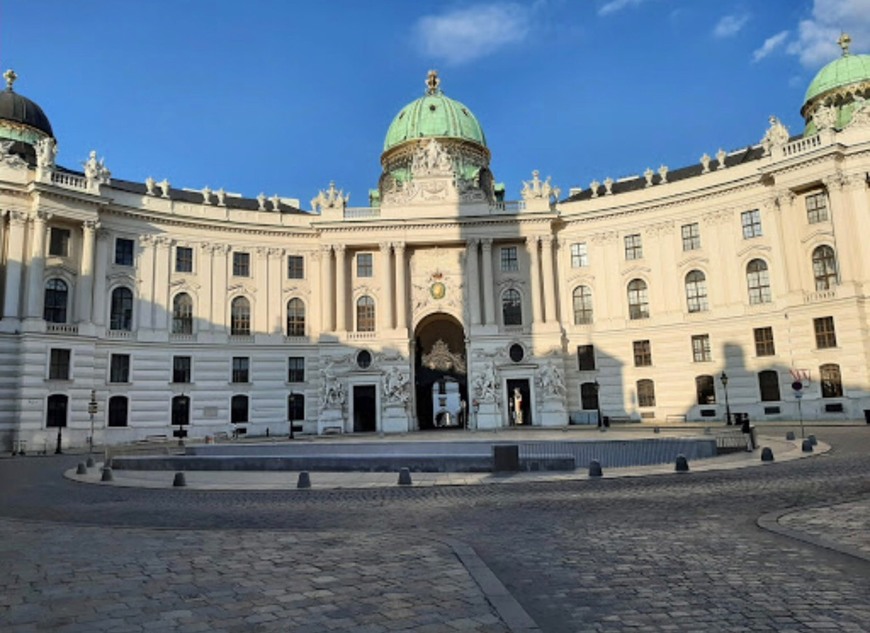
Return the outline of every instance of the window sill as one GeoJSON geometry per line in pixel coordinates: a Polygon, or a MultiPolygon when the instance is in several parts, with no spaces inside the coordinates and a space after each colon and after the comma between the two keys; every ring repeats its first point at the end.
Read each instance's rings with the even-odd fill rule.
{"type": "Polygon", "coordinates": [[[129,381],[119,382],[117,382],[107,381],[107,386],[112,387],[127,387],[132,386],[133,383],[129,381]]]}
{"type": "Polygon", "coordinates": [[[45,378],[44,381],[45,383],[64,384],[71,384],[74,380],[70,378],[45,378]]]}
{"type": "Polygon", "coordinates": [[[195,383],[191,381],[182,382],[178,382],[170,381],[168,384],[171,386],[177,386],[194,385],[195,383]]]}

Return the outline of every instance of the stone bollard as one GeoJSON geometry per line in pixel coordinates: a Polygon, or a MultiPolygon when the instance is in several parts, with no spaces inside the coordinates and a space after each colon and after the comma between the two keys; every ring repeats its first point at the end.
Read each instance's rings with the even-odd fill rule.
{"type": "Polygon", "coordinates": [[[789,441],[794,441],[796,436],[794,432],[792,431],[788,431],[786,435],[786,440],[789,441]]]}
{"type": "Polygon", "coordinates": [[[105,467],[102,469],[101,482],[109,482],[113,481],[113,473],[111,467],[105,467]]]}
{"type": "Polygon", "coordinates": [[[815,434],[811,434],[807,436],[807,438],[814,448],[818,443],[815,434]]]}
{"type": "Polygon", "coordinates": [[[88,457],[86,461],[86,464],[87,468],[91,468],[95,466],[95,463],[93,458],[92,457],[88,457]]]}
{"type": "Polygon", "coordinates": [[[675,471],[681,473],[685,472],[689,472],[689,467],[688,462],[685,456],[681,454],[676,456],[675,467],[675,471]]]}
{"type": "Polygon", "coordinates": [[[87,474],[87,468],[84,462],[80,462],[77,466],[76,473],[78,475],[83,475],[87,474]]]}
{"type": "Polygon", "coordinates": [[[813,452],[813,445],[811,441],[807,438],[802,441],[802,452],[806,453],[810,453],[813,452]]]}
{"type": "Polygon", "coordinates": [[[301,471],[298,476],[297,485],[297,489],[311,489],[311,484],[310,475],[308,471],[301,471]]]}
{"type": "Polygon", "coordinates": [[[400,469],[398,481],[398,485],[405,485],[409,486],[413,484],[412,483],[410,472],[408,467],[404,467],[400,469]]]}
{"type": "Polygon", "coordinates": [[[589,477],[602,477],[603,473],[602,468],[598,460],[591,460],[589,464],[589,477]]]}
{"type": "Polygon", "coordinates": [[[763,447],[761,454],[761,462],[774,462],[774,457],[772,449],[769,447],[763,447]]]}
{"type": "Polygon", "coordinates": [[[174,478],[173,483],[173,487],[186,487],[186,478],[184,472],[176,472],[174,478]]]}

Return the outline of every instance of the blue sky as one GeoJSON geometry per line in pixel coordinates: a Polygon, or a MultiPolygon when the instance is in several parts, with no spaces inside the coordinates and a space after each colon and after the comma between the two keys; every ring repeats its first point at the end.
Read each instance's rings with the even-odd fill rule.
{"type": "Polygon", "coordinates": [[[817,70],[840,54],[835,42],[842,28],[853,36],[853,53],[870,51],[870,0],[536,0],[509,2],[439,2],[428,0],[245,0],[0,0],[0,66],[14,68],[20,77],[15,89],[43,106],[59,141],[59,163],[76,169],[94,148],[118,178],[141,181],[150,175],[179,187],[225,189],[252,197],[261,192],[309,200],[332,180],[351,195],[351,206],[366,206],[368,189],[377,185],[383,139],[391,120],[404,105],[423,94],[427,70],[438,69],[445,94],[464,103],[481,121],[493,156],[492,169],[513,200],[534,168],[563,189],[639,173],[666,163],[673,170],[721,147],[729,151],[759,142],[773,113],[795,133],[802,128],[799,112],[807,86],[817,70]]]}

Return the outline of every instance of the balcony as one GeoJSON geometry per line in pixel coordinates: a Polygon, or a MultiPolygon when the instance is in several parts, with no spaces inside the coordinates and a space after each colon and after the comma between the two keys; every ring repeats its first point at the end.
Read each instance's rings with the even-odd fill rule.
{"type": "Polygon", "coordinates": [[[73,335],[78,335],[78,324],[52,323],[46,323],[46,333],[54,334],[73,335]]]}

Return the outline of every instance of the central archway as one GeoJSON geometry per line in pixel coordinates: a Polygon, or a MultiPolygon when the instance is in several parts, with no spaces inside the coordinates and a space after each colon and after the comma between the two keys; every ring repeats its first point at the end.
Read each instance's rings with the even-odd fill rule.
{"type": "Polygon", "coordinates": [[[423,430],[442,428],[465,428],[467,415],[467,360],[464,328],[454,317],[444,313],[436,313],[425,317],[415,328],[415,383],[416,411],[419,428],[423,430]]]}

